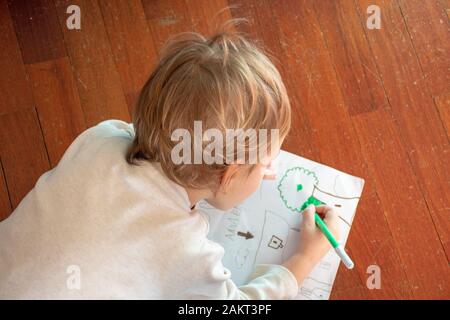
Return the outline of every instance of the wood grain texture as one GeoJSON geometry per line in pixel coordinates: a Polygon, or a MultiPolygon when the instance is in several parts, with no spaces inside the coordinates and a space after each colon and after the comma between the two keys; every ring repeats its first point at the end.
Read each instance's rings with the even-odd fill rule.
{"type": "Polygon", "coordinates": [[[61,57],[66,56],[66,51],[54,4],[52,0],[35,0],[31,1],[25,0],[8,0],[9,11],[13,20],[15,29],[22,52],[23,59],[25,64],[39,62],[61,57]]]}
{"type": "Polygon", "coordinates": [[[112,55],[111,48],[104,24],[102,15],[97,1],[79,0],[75,1],[61,0],[55,0],[56,7],[74,74],[87,126],[93,126],[106,119],[119,119],[130,122],[130,117],[120,78],[112,55]],[[66,8],[72,4],[79,5],[82,15],[81,30],[68,30],[65,26],[66,16],[66,8]]]}
{"type": "Polygon", "coordinates": [[[10,196],[12,207],[15,208],[23,198],[32,188],[41,174],[50,169],[50,166],[37,114],[35,108],[30,108],[0,116],[0,155],[10,196]]]}
{"type": "MultiPolygon", "coordinates": [[[[300,107],[294,107],[300,115],[308,124],[308,136],[297,136],[298,140],[309,138],[312,146],[320,146],[320,148],[315,147],[315,159],[326,164],[339,167],[339,161],[345,162],[347,167],[352,163],[353,167],[350,172],[361,176],[361,172],[357,168],[358,157],[357,147],[354,140],[347,143],[352,127],[348,125],[337,128],[339,122],[349,121],[348,115],[346,115],[341,95],[335,81],[334,74],[329,72],[332,68],[324,47],[312,8],[304,7],[302,3],[289,1],[279,1],[276,6],[271,6],[275,24],[279,26],[279,39],[283,53],[281,60],[288,65],[291,76],[291,91],[297,92],[298,100],[302,102],[300,107]],[[346,158],[353,154],[357,155],[352,159],[346,158]],[[335,135],[336,131],[340,131],[341,135],[335,135]],[[341,146],[337,151],[334,146],[341,146]],[[321,132],[316,131],[321,126],[321,132]],[[299,15],[303,19],[298,19],[299,15]]],[[[353,287],[362,285],[362,281],[358,273],[364,270],[356,272],[343,274],[344,279],[339,285],[346,287],[353,287]]],[[[303,150],[296,148],[291,151],[304,156],[303,150]]],[[[294,127],[299,128],[298,124],[294,123],[294,127]]]]}
{"type": "MultiPolygon", "coordinates": [[[[448,205],[450,201],[450,174],[450,163],[447,159],[450,152],[448,138],[444,129],[425,80],[416,53],[409,39],[409,34],[404,23],[399,23],[403,18],[400,9],[396,3],[389,1],[376,1],[383,12],[383,26],[381,30],[367,32],[367,36],[385,87],[385,91],[389,101],[389,109],[396,121],[402,143],[408,153],[408,159],[411,163],[415,179],[422,182],[418,185],[425,197],[427,208],[430,212],[440,238],[442,246],[450,240],[450,209],[448,205]]],[[[365,8],[373,2],[361,0],[359,4],[360,17],[364,16],[365,8]]]]}
{"type": "MultiPolygon", "coordinates": [[[[450,141],[450,92],[443,94],[440,96],[435,98],[434,100],[440,115],[440,118],[447,133],[447,136],[450,141]]],[[[444,241],[443,244],[447,257],[447,259],[450,264],[450,241],[444,241]]]]}
{"type": "Polygon", "coordinates": [[[272,7],[276,23],[279,27],[281,44],[284,53],[283,60],[288,66],[303,107],[301,116],[306,118],[310,125],[310,135],[313,145],[322,147],[316,149],[317,159],[326,164],[341,168],[346,167],[346,171],[361,174],[362,163],[358,153],[359,148],[357,140],[351,139],[354,134],[349,115],[346,111],[344,101],[335,77],[333,66],[322,38],[320,28],[312,6],[305,6],[302,2],[280,1],[272,7]],[[316,129],[320,127],[320,132],[316,129]],[[337,150],[335,146],[340,146],[337,150]]]}
{"type": "Polygon", "coordinates": [[[138,95],[140,91],[155,65],[157,56],[153,38],[147,23],[142,4],[140,0],[123,1],[119,0],[103,0],[99,2],[108,35],[110,41],[115,63],[119,74],[130,112],[135,104],[138,95]]]}
{"type": "Polygon", "coordinates": [[[449,92],[438,97],[434,99],[442,122],[449,138],[450,140],[450,90],[449,92]]]}
{"type": "Polygon", "coordinates": [[[56,165],[67,148],[78,135],[86,128],[84,117],[80,102],[76,85],[69,61],[67,57],[34,64],[27,65],[27,71],[29,75],[34,96],[35,103],[38,113],[48,153],[52,167],[56,165]]]}
{"type": "Polygon", "coordinates": [[[401,138],[396,127],[395,120],[388,110],[381,109],[373,112],[359,115],[352,118],[361,141],[362,151],[365,156],[385,213],[396,246],[400,252],[401,263],[406,272],[406,278],[411,284],[414,298],[442,299],[450,295],[450,274],[448,270],[448,263],[438,235],[436,231],[420,187],[416,179],[406,151],[402,144],[401,138]],[[380,168],[380,164],[388,160],[389,164],[380,168]]]}
{"type": "MultiPolygon", "coordinates": [[[[274,63],[279,70],[288,92],[293,110],[292,115],[292,129],[283,146],[287,151],[296,152],[301,152],[304,157],[312,159],[318,159],[317,151],[313,146],[311,134],[312,130],[309,121],[303,114],[306,105],[297,87],[295,74],[291,73],[289,64],[285,63],[284,48],[280,41],[280,32],[278,28],[274,26],[275,18],[274,13],[270,6],[270,1],[264,0],[253,0],[249,1],[234,0],[229,1],[231,14],[233,18],[242,19],[246,19],[247,23],[242,23],[238,25],[238,30],[243,33],[246,34],[270,55],[274,63]]],[[[308,90],[311,90],[312,84],[308,84],[308,90]]]]}
{"type": "Polygon", "coordinates": [[[387,102],[382,83],[382,79],[378,72],[375,60],[368,45],[366,36],[364,31],[365,25],[360,22],[354,2],[350,1],[343,1],[323,0],[325,1],[314,1],[314,8],[317,14],[320,26],[324,36],[339,82],[350,115],[355,115],[360,113],[373,111],[380,107],[384,106],[387,102]]]}
{"type": "Polygon", "coordinates": [[[155,46],[158,52],[159,52],[169,38],[179,33],[183,32],[192,31],[192,27],[187,5],[185,0],[162,1],[142,0],[144,10],[154,41],[155,46]]]}
{"type": "Polygon", "coordinates": [[[12,22],[10,16],[6,0],[0,0],[0,41],[1,45],[0,56],[0,115],[16,111],[22,108],[30,108],[33,103],[32,93],[30,89],[25,70],[20,49],[17,40],[12,22]]]}
{"type": "Polygon", "coordinates": [[[226,23],[231,17],[228,1],[224,0],[185,0],[191,21],[193,31],[199,32],[206,36],[210,36],[219,31],[225,22],[226,23]]]}
{"type": "MultiPolygon", "coordinates": [[[[276,21],[283,31],[281,39],[285,44],[286,60],[292,74],[296,75],[297,90],[303,93],[302,99],[305,103],[303,116],[307,117],[311,127],[313,141],[319,152],[319,158],[322,162],[346,171],[365,178],[367,183],[364,192],[365,196],[375,196],[374,200],[365,204],[370,205],[365,211],[359,210],[356,219],[355,232],[350,235],[348,249],[361,259],[358,264],[359,282],[352,274],[341,269],[345,282],[348,287],[358,287],[360,283],[364,284],[367,277],[366,270],[367,266],[382,261],[380,267],[384,269],[387,265],[394,269],[393,274],[401,275],[405,273],[400,264],[391,264],[391,260],[399,262],[399,256],[397,251],[389,252],[379,251],[379,246],[390,241],[389,236],[390,230],[375,193],[375,189],[361,152],[361,147],[352,121],[348,113],[340,85],[319,23],[314,8],[306,2],[292,2],[286,1],[278,3],[273,12],[279,12],[276,21]],[[379,241],[371,244],[365,244],[371,251],[366,251],[361,245],[367,237],[379,241]],[[386,256],[384,260],[378,260],[376,255],[381,253],[386,256]],[[377,228],[370,227],[376,220],[377,228]],[[354,281],[350,281],[352,275],[354,281]]],[[[366,290],[366,295],[381,298],[388,292],[366,290]]],[[[392,287],[397,296],[407,294],[408,289],[392,287]]],[[[396,280],[387,276],[386,281],[396,280]]]]}
{"type": "MultiPolygon", "coordinates": [[[[400,258],[400,254],[395,244],[388,221],[385,216],[385,210],[382,206],[382,202],[376,190],[376,186],[373,178],[367,174],[362,198],[359,203],[357,212],[347,244],[346,249],[354,260],[362,283],[362,287],[357,286],[358,299],[407,299],[412,298],[411,286],[406,277],[406,271],[400,258]],[[367,268],[373,265],[380,266],[382,281],[382,286],[381,290],[369,290],[366,284],[368,277],[367,268]],[[397,280],[402,278],[402,282],[397,280]]],[[[353,292],[355,280],[349,283],[348,279],[351,277],[355,270],[348,270],[344,266],[340,266],[335,283],[337,291],[333,290],[332,295],[332,299],[339,299],[343,298],[339,292],[343,290],[348,293],[353,292]]],[[[347,299],[353,299],[353,294],[345,298],[347,299]]]]}
{"type": "Polygon", "coordinates": [[[10,214],[12,209],[9,197],[9,195],[6,183],[6,179],[5,179],[3,166],[0,158],[0,221],[1,221],[7,218],[10,214]]]}
{"type": "Polygon", "coordinates": [[[430,0],[426,1],[416,0],[399,0],[400,9],[406,24],[408,33],[412,42],[415,52],[419,60],[423,73],[424,78],[432,95],[438,96],[450,90],[450,26],[447,20],[447,16],[441,4],[438,0],[430,0]]]}

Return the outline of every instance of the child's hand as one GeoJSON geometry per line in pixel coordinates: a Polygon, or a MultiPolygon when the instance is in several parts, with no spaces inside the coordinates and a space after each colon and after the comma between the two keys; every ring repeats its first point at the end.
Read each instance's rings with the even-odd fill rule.
{"type": "Polygon", "coordinates": [[[332,247],[328,240],[319,228],[315,225],[315,212],[317,212],[323,219],[330,231],[337,240],[339,240],[339,218],[336,212],[331,207],[322,205],[316,207],[313,205],[309,205],[303,212],[303,219],[300,232],[300,243],[296,253],[289,259],[282,264],[293,273],[299,284],[306,278],[313,268],[332,247]]]}
{"type": "Polygon", "coordinates": [[[299,248],[297,252],[315,264],[332,248],[330,243],[320,229],[315,225],[315,211],[319,214],[336,240],[339,240],[339,218],[337,213],[331,207],[323,205],[318,206],[310,205],[302,212],[303,216],[303,220],[301,225],[300,240],[299,248]]]}

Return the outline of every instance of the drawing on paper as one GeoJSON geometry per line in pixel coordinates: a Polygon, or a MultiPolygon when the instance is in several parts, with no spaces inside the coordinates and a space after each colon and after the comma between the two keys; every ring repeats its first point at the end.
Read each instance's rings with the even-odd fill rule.
{"type": "Polygon", "coordinates": [[[315,186],[320,182],[315,172],[303,167],[292,167],[285,172],[279,182],[277,188],[281,199],[285,206],[292,211],[298,213],[302,211],[301,208],[313,191],[315,186]],[[292,187],[296,185],[296,188],[292,187]]]}
{"type": "MultiPolygon", "coordinates": [[[[337,208],[339,212],[351,212],[351,208],[355,208],[360,198],[359,196],[350,196],[338,195],[337,189],[342,188],[342,184],[340,175],[335,175],[333,186],[333,193],[322,190],[319,186],[319,180],[315,172],[306,168],[297,166],[287,169],[280,180],[277,187],[280,197],[285,207],[295,213],[301,212],[310,204],[318,205],[325,204],[337,208]]],[[[340,214],[340,219],[350,227],[352,223],[340,214]]]]}
{"type": "MultiPolygon", "coordinates": [[[[364,184],[363,180],[315,162],[282,151],[277,158],[278,165],[278,179],[274,181],[264,181],[259,190],[238,206],[226,212],[215,209],[208,204],[204,203],[199,204],[199,209],[207,213],[210,218],[209,238],[222,245],[225,249],[223,260],[223,265],[231,270],[231,276],[237,285],[244,285],[257,264],[281,264],[294,254],[297,249],[300,240],[302,207],[308,203],[324,203],[335,208],[341,220],[341,242],[345,244],[364,184]]],[[[320,261],[299,287],[297,299],[325,299],[329,298],[340,260],[334,251],[331,251],[320,261]]]]}
{"type": "Polygon", "coordinates": [[[291,226],[287,220],[282,216],[270,210],[265,210],[265,213],[261,231],[260,241],[255,256],[254,265],[261,263],[271,263],[280,264],[290,256],[293,254],[297,246],[300,230],[291,226]]]}
{"type": "Polygon", "coordinates": [[[239,248],[234,257],[234,261],[237,269],[242,269],[247,262],[248,259],[250,255],[250,249],[246,247],[242,248],[239,248]]]}
{"type": "Polygon", "coordinates": [[[269,239],[268,247],[275,249],[283,248],[283,240],[278,237],[274,235],[273,234],[270,240],[269,239]]]}
{"type": "Polygon", "coordinates": [[[327,299],[331,292],[332,285],[318,280],[310,277],[308,277],[302,284],[300,288],[299,292],[305,299],[316,300],[320,300],[327,299]]]}

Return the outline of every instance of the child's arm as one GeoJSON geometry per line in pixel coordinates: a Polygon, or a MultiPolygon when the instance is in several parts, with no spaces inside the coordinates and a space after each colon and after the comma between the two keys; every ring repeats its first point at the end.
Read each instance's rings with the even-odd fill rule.
{"type": "Polygon", "coordinates": [[[304,210],[299,247],[296,254],[282,265],[268,264],[257,265],[245,285],[239,287],[231,280],[230,273],[222,264],[224,250],[220,245],[208,240],[202,245],[197,247],[203,250],[194,261],[190,259],[192,264],[190,268],[193,273],[184,272],[182,281],[186,281],[182,298],[186,299],[287,299],[294,298],[298,293],[298,285],[306,278],[313,268],[328,251],[332,247],[322,233],[315,225],[314,214],[316,210],[324,219],[334,236],[338,239],[338,215],[328,206],[311,206],[304,210]]]}
{"type": "Polygon", "coordinates": [[[215,299],[238,300],[258,300],[293,299],[298,293],[298,284],[296,279],[292,273],[284,266],[273,264],[261,264],[257,265],[247,280],[247,283],[241,286],[237,286],[231,279],[230,271],[225,268],[221,261],[223,255],[218,255],[211,252],[211,255],[204,257],[204,261],[209,261],[208,266],[187,279],[188,283],[181,298],[184,299],[215,299]]]}
{"type": "Polygon", "coordinates": [[[313,268],[331,248],[330,244],[319,228],[316,227],[315,222],[315,212],[324,217],[324,221],[337,240],[339,237],[339,221],[337,213],[330,207],[322,205],[320,206],[314,207],[314,205],[309,205],[303,212],[303,219],[301,229],[299,247],[296,254],[286,261],[283,265],[290,270],[297,280],[299,284],[306,278],[313,268]]]}

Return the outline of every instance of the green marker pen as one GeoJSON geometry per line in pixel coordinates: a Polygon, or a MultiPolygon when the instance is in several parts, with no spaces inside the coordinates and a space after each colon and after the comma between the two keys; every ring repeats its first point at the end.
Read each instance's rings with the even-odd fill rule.
{"type": "Polygon", "coordinates": [[[344,264],[348,269],[352,269],[354,266],[354,264],[342,246],[333,236],[325,223],[321,218],[316,211],[315,216],[315,220],[316,224],[321,231],[322,231],[333,247],[338,256],[340,257],[344,264]]]}
{"type": "MultiPolygon", "coordinates": [[[[333,236],[328,228],[325,223],[316,212],[315,215],[315,222],[318,227],[324,234],[331,244],[337,254],[341,259],[344,264],[348,269],[352,269],[355,265],[348,255],[345,250],[333,236]]],[[[310,196],[300,209],[302,212],[308,205],[312,204],[316,206],[320,205],[324,203],[317,199],[313,196],[310,196]]],[[[297,191],[301,190],[300,185],[297,186],[297,191]]]]}

